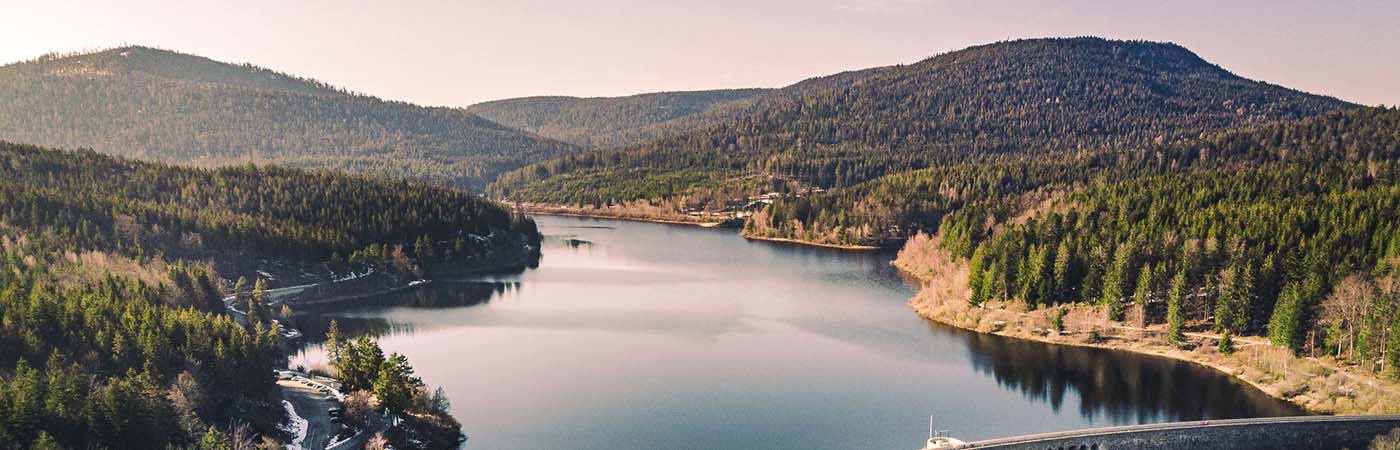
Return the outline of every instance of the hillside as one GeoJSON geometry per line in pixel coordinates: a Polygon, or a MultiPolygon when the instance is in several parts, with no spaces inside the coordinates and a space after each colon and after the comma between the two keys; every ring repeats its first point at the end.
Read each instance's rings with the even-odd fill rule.
{"type": "MultiPolygon", "coordinates": [[[[760,104],[735,118],[704,129],[629,148],[571,155],[527,167],[503,176],[490,190],[501,197],[554,203],[593,204],[640,199],[662,199],[694,194],[697,187],[709,192],[742,181],[771,177],[822,187],[846,186],[887,174],[933,166],[986,160],[1024,153],[1070,152],[1132,148],[1190,140],[1206,131],[1306,117],[1352,105],[1239,77],[1174,44],[1089,38],[1023,40],[984,45],[940,55],[911,65],[868,70],[844,83],[824,83],[820,78],[803,83],[822,86],[760,104]]],[[[744,181],[754,189],[768,188],[767,183],[744,181]]]]}
{"type": "Polygon", "coordinates": [[[480,103],[466,108],[469,112],[510,127],[529,131],[542,136],[590,148],[610,148],[636,144],[665,136],[672,130],[685,131],[682,118],[752,102],[753,98],[770,91],[766,89],[734,89],[705,91],[649,93],[623,97],[601,98],[588,98],[553,96],[517,98],[480,103]]]}
{"type": "Polygon", "coordinates": [[[716,126],[785,101],[790,101],[821,90],[845,88],[893,67],[878,67],[812,78],[778,89],[744,89],[649,93],[623,97],[603,98],[584,98],[557,96],[517,98],[482,103],[470,106],[467,111],[505,125],[592,149],[611,149],[637,145],[716,126]]]}
{"type": "Polygon", "coordinates": [[[970,255],[972,244],[987,231],[981,228],[987,221],[1000,222],[1047,208],[1049,204],[1091,186],[1109,182],[1124,182],[1200,168],[1255,168],[1285,164],[1320,164],[1338,161],[1375,164],[1392,164],[1400,153],[1400,135],[1393,129],[1400,117],[1393,109],[1362,108],[1333,112],[1298,121],[1279,122],[1206,133],[1199,138],[1181,143],[1150,146],[1147,151],[1124,149],[1065,155],[1021,154],[990,162],[954,164],[892,174],[852,186],[802,197],[781,198],[749,219],[746,232],[752,236],[797,239],[816,243],[881,245],[896,243],[916,231],[935,232],[943,229],[948,240],[961,242],[959,254],[970,255]]]}
{"type": "Polygon", "coordinates": [[[217,268],[231,275],[256,275],[234,272],[242,259],[265,258],[316,265],[324,261],[388,256],[389,249],[403,245],[411,258],[418,249],[444,261],[466,262],[492,251],[515,251],[505,245],[523,247],[538,239],[529,220],[517,218],[501,205],[465,192],[413,182],[370,179],[328,171],[310,171],[269,166],[246,165],[204,169],[134,161],[87,151],[68,152],[0,142],[0,232],[13,232],[49,247],[77,252],[91,251],[136,258],[155,257],[167,260],[212,260],[217,268]]]}
{"type": "Polygon", "coordinates": [[[235,65],[169,51],[142,47],[124,47],[92,53],[46,57],[0,67],[0,134],[0,139],[57,147],[92,148],[102,152],[168,162],[210,165],[250,161],[273,162],[299,167],[340,169],[361,173],[414,178],[479,189],[503,171],[575,151],[576,147],[508,128],[459,109],[423,107],[350,93],[321,83],[247,65],[235,65]]]}
{"type": "MultiPolygon", "coordinates": [[[[279,327],[298,320],[288,306],[277,309],[266,289],[285,274],[356,281],[376,277],[416,280],[440,271],[489,268],[537,252],[540,237],[531,220],[516,216],[497,204],[458,190],[404,181],[385,181],[336,173],[248,165],[203,169],[129,160],[88,151],[64,151],[0,142],[0,324],[0,412],[0,448],[216,448],[206,443],[264,441],[259,445],[278,449],[291,440],[280,427],[287,419],[272,372],[285,364],[279,327]],[[226,314],[225,296],[229,294],[246,315],[226,314]]],[[[412,400],[413,422],[432,423],[449,448],[455,448],[459,425],[442,410],[424,407],[426,400],[412,400]]],[[[426,385],[414,382],[399,391],[416,399],[430,399],[426,385]]]]}
{"type": "MultiPolygon", "coordinates": [[[[1398,390],[1383,379],[1400,380],[1400,312],[1395,294],[1400,282],[1400,220],[1400,109],[1366,108],[1221,133],[1186,144],[1160,146],[1147,153],[1122,151],[1074,161],[1028,160],[1006,166],[976,165],[938,172],[931,169],[879,179],[839,194],[780,202],[764,213],[782,217],[784,234],[820,230],[807,238],[840,239],[839,212],[877,204],[921,212],[901,219],[937,231],[917,234],[906,243],[897,263],[926,281],[924,291],[910,303],[922,316],[951,325],[1027,339],[1124,349],[1175,357],[1212,365],[1312,411],[1343,414],[1394,412],[1398,390]]],[[[750,232],[768,232],[775,221],[762,217],[750,232]]]]}

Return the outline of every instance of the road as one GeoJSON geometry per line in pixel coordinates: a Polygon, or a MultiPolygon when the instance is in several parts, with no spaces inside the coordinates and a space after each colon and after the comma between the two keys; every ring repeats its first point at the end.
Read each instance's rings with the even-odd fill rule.
{"type": "Polygon", "coordinates": [[[308,431],[302,446],[303,450],[324,450],[331,439],[340,426],[331,422],[326,409],[337,405],[333,397],[328,399],[327,395],[297,382],[289,380],[279,380],[278,385],[283,391],[284,398],[292,404],[297,414],[308,421],[308,431]]]}

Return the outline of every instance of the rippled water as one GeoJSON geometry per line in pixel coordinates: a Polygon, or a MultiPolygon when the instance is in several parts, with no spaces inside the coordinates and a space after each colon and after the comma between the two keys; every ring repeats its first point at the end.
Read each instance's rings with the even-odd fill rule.
{"type": "MultiPolygon", "coordinates": [[[[747,241],[730,230],[560,217],[537,217],[546,238],[541,266],[523,273],[437,283],[414,292],[379,299],[370,304],[307,312],[301,319],[310,337],[320,337],[330,317],[352,332],[376,335],[386,350],[407,354],[426,383],[446,389],[470,439],[468,449],[909,449],[921,447],[930,413],[955,436],[968,440],[1105,425],[1216,418],[1297,414],[1298,410],[1207,369],[1176,361],[1101,350],[1054,346],[980,335],[920,320],[905,303],[916,290],[889,265],[893,253],[843,251],[747,241]]],[[[311,342],[292,362],[314,366],[325,359],[319,345],[311,342]]]]}

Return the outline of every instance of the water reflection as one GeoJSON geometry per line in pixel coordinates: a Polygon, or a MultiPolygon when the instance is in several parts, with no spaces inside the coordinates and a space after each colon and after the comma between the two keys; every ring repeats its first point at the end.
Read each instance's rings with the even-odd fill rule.
{"type": "Polygon", "coordinates": [[[377,337],[398,334],[412,334],[417,327],[415,323],[393,322],[378,314],[384,310],[392,307],[436,309],[468,307],[486,303],[501,294],[518,288],[519,282],[488,281],[484,282],[439,281],[422,288],[396,292],[359,299],[349,303],[342,303],[331,306],[310,307],[297,311],[296,324],[303,332],[306,339],[303,345],[323,344],[330,321],[335,320],[342,333],[352,337],[364,336],[377,337]]]}
{"type": "Polygon", "coordinates": [[[1093,348],[1053,345],[984,334],[930,324],[944,332],[958,335],[966,342],[969,359],[977,372],[992,375],[1001,386],[1020,391],[1028,400],[1048,403],[1056,413],[1063,408],[1068,392],[1078,393],[1077,411],[1084,418],[1093,420],[1102,417],[1114,423],[1139,423],[1262,416],[1302,415],[1303,411],[1291,404],[1262,395],[1248,386],[1205,367],[1165,358],[1093,348]]]}
{"type": "Polygon", "coordinates": [[[538,219],[546,237],[539,269],[443,282],[349,306],[303,311],[303,326],[311,340],[293,362],[313,367],[325,359],[319,344],[331,317],[349,334],[376,335],[387,350],[409,355],[425,382],[446,388],[475,448],[512,450],[542,448],[599,449],[706,448],[903,449],[921,443],[928,413],[960,437],[975,439],[1105,425],[1177,420],[1296,414],[1298,410],[1210,370],[1182,362],[1101,350],[1055,346],[983,335],[935,325],[918,318],[905,302],[915,291],[889,264],[889,252],[855,252],[745,241],[730,230],[552,217],[538,219]]]}

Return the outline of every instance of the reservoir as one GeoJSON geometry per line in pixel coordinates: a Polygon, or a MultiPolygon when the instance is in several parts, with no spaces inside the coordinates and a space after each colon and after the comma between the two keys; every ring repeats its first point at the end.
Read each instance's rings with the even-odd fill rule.
{"type": "Polygon", "coordinates": [[[536,216],[545,240],[540,266],[523,272],[435,282],[423,288],[358,304],[302,312],[300,323],[312,340],[293,358],[292,365],[324,365],[319,340],[332,317],[346,333],[375,335],[386,351],[406,354],[425,383],[445,389],[469,439],[465,448],[487,450],[566,449],[696,449],[909,450],[923,445],[929,414],[939,427],[964,440],[1122,424],[1299,414],[1299,410],[1214,371],[1184,362],[1119,352],[1033,343],[951,329],[919,318],[906,303],[918,288],[889,265],[894,253],[849,251],[750,241],[729,230],[609,220],[536,216]]]}

